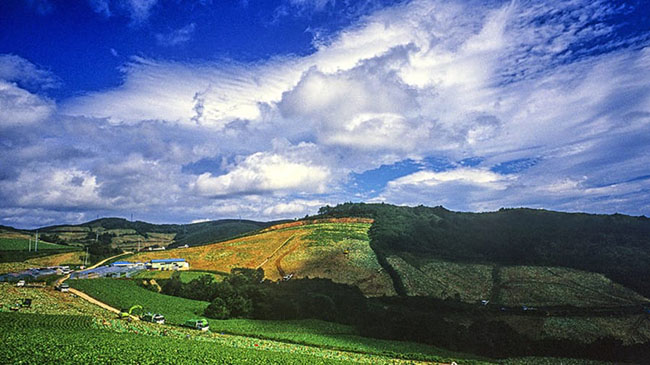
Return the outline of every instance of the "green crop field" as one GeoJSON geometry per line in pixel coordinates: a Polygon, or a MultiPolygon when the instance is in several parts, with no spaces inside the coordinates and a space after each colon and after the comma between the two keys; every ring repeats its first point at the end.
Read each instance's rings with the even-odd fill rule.
{"type": "MultiPolygon", "coordinates": [[[[4,237],[0,237],[0,250],[5,251],[27,251],[29,247],[29,239],[24,238],[4,237]]],[[[39,240],[38,245],[38,250],[68,250],[77,249],[72,247],[63,245],[55,244],[50,243],[39,240]]],[[[31,248],[33,252],[34,246],[35,244],[32,239],[31,248]]]]}
{"type": "Polygon", "coordinates": [[[472,359],[471,355],[457,353],[431,346],[411,342],[383,340],[364,337],[358,335],[352,326],[318,320],[291,320],[277,321],[238,319],[228,320],[210,320],[211,331],[250,336],[316,346],[324,348],[387,356],[398,358],[438,362],[461,361],[466,364],[482,360],[478,358],[472,359]]]}
{"type": "MultiPolygon", "coordinates": [[[[150,271],[142,271],[131,277],[137,279],[169,279],[176,271],[164,271],[152,270],[150,271]]],[[[180,278],[183,283],[187,283],[204,275],[210,275],[216,280],[220,281],[222,278],[222,276],[216,273],[203,271],[179,271],[180,278]]]]}
{"type": "Polygon", "coordinates": [[[163,314],[169,323],[178,324],[182,324],[188,319],[202,316],[203,312],[209,303],[165,295],[156,293],[138,286],[136,282],[131,280],[108,279],[98,278],[100,279],[68,280],[70,286],[80,290],[97,299],[117,308],[128,308],[136,304],[143,306],[144,310],[163,314]]]}
{"type": "MultiPolygon", "coordinates": [[[[451,352],[430,346],[408,342],[381,340],[362,337],[357,334],[353,327],[339,324],[316,320],[272,321],[249,320],[245,319],[219,320],[209,319],[211,332],[234,334],[283,341],[341,351],[350,351],[373,355],[407,359],[433,361],[444,361],[461,358],[466,359],[471,356],[451,352]]],[[[208,303],[159,294],[139,287],[133,280],[103,279],[90,279],[86,280],[69,280],[70,285],[106,303],[119,308],[124,308],[137,304],[143,305],[145,311],[152,311],[162,313],[170,323],[178,324],[191,317],[200,316],[208,303]]]]}
{"type": "Polygon", "coordinates": [[[637,304],[648,300],[633,291],[613,282],[601,274],[593,273],[566,268],[523,266],[508,266],[501,269],[500,297],[503,305],[519,305],[523,304],[531,306],[564,305],[569,305],[581,307],[598,306],[612,306],[637,304]]]}
{"type": "Polygon", "coordinates": [[[538,266],[512,266],[496,267],[492,265],[451,262],[433,258],[419,257],[404,253],[387,257],[389,263],[400,276],[408,295],[431,296],[442,299],[458,297],[465,302],[474,303],[484,299],[491,299],[496,304],[510,306],[554,306],[569,305],[577,307],[592,307],[632,305],[648,302],[646,298],[627,288],[610,280],[601,274],[565,268],[538,266]]]}
{"type": "Polygon", "coordinates": [[[93,328],[92,317],[74,316],[61,316],[0,313],[0,338],[3,344],[3,350],[0,354],[0,363],[24,364],[47,363],[75,364],[82,363],[104,364],[123,363],[153,364],[168,363],[203,363],[207,364],[220,363],[237,364],[241,363],[254,364],[276,363],[291,364],[314,364],[347,363],[345,359],[329,359],[325,357],[303,353],[272,351],[268,344],[250,344],[242,341],[240,348],[236,342],[229,346],[204,340],[168,337],[158,337],[135,333],[119,333],[93,328]]]}

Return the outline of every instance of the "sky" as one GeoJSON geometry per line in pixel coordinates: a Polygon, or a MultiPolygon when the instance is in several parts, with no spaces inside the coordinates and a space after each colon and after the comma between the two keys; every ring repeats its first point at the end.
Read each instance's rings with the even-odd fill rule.
{"type": "Polygon", "coordinates": [[[572,212],[650,215],[650,6],[643,0],[617,1],[587,0],[546,1],[338,0],[74,0],[5,0],[0,3],[0,224],[23,228],[88,221],[100,217],[122,217],[158,223],[182,223],[227,218],[266,220],[301,217],[318,212],[318,207],[351,201],[437,206],[459,211],[490,211],[505,207],[530,207],[572,212]]]}

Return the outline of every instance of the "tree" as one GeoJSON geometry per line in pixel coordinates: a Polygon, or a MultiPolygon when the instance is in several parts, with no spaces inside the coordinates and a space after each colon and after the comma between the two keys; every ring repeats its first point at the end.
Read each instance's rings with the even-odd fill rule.
{"type": "Polygon", "coordinates": [[[218,319],[226,319],[230,318],[230,310],[224,300],[220,298],[215,298],[205,310],[204,314],[206,317],[218,319]]]}

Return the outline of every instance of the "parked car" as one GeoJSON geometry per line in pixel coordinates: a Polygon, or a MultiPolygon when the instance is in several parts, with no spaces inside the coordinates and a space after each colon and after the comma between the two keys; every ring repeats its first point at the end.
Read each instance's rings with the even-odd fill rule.
{"type": "Polygon", "coordinates": [[[26,283],[25,280],[20,280],[16,283],[16,287],[24,287],[26,283]]]}

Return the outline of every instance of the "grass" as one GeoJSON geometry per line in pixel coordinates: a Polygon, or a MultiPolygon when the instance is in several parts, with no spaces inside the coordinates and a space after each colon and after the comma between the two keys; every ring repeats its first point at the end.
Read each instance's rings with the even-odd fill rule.
{"type": "Polygon", "coordinates": [[[98,278],[99,279],[69,280],[70,286],[82,291],[93,297],[110,305],[116,308],[128,308],[136,304],[143,306],[145,312],[149,311],[163,314],[169,323],[178,324],[182,324],[188,319],[202,316],[205,309],[208,306],[209,302],[198,301],[156,293],[138,286],[136,282],[131,280],[126,280],[98,278]]]}

